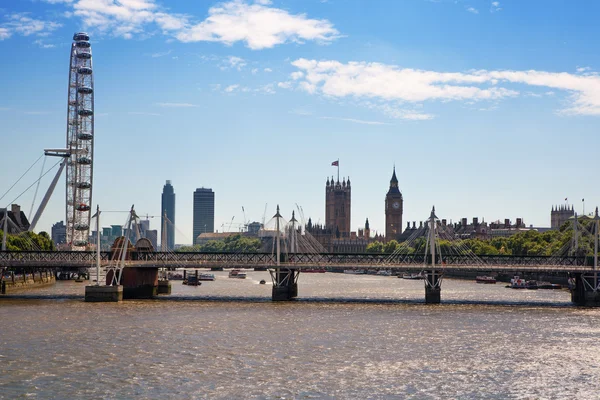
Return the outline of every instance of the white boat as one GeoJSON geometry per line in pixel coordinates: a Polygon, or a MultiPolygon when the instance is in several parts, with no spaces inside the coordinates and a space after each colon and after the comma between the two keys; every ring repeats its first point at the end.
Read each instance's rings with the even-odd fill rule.
{"type": "Polygon", "coordinates": [[[387,270],[381,270],[377,271],[376,275],[385,276],[390,276],[392,275],[391,271],[387,270]]]}
{"type": "Polygon", "coordinates": [[[361,269],[347,269],[349,270],[344,270],[344,273],[347,274],[365,274],[366,272],[365,270],[361,269]]]}
{"type": "Polygon", "coordinates": [[[405,279],[415,280],[424,279],[424,275],[421,271],[421,273],[406,273],[402,275],[402,278],[405,279]]]}
{"type": "Polygon", "coordinates": [[[247,276],[246,273],[239,270],[234,269],[229,272],[229,278],[246,279],[247,276]]]}
{"type": "Polygon", "coordinates": [[[527,284],[526,280],[519,277],[519,276],[515,276],[511,279],[510,286],[511,288],[516,289],[523,289],[527,288],[527,284]]]}

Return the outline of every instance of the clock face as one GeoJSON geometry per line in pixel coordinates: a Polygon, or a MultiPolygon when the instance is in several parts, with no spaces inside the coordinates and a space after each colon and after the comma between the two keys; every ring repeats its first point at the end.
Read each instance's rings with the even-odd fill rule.
{"type": "Polygon", "coordinates": [[[395,201],[397,202],[393,202],[392,206],[394,209],[398,209],[400,206],[399,202],[395,201]]]}

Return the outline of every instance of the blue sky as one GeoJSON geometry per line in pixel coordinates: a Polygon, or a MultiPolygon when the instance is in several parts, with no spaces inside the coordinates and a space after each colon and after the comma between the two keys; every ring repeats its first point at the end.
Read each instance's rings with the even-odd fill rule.
{"type": "MultiPolygon", "coordinates": [[[[162,186],[170,178],[177,196],[177,243],[191,243],[193,190],[210,186],[216,193],[215,227],[243,222],[242,205],[248,220],[262,220],[266,202],[268,220],[278,203],[286,216],[298,205],[315,221],[324,221],[325,179],[337,172],[330,162],[340,158],[340,174],[352,178],[352,226],[355,231],[368,217],[373,230],[384,232],[384,201],[394,163],[404,198],[404,221],[424,220],[435,203],[438,216],[456,221],[462,217],[492,220],[522,217],[528,225],[549,226],[551,205],[562,204],[567,197],[580,213],[584,197],[587,212],[600,202],[595,156],[599,144],[600,100],[598,2],[445,0],[360,1],[354,0],[191,1],[183,0],[9,0],[0,4],[0,136],[3,150],[0,159],[0,197],[47,147],[64,147],[69,48],[74,31],[90,33],[94,59],[96,131],[93,203],[106,210],[127,210],[133,203],[140,214],[159,215],[162,186]]],[[[52,223],[64,219],[64,185],[61,181],[38,228],[49,230],[52,223]]],[[[41,161],[1,202],[8,203],[40,176],[41,161]]],[[[29,213],[35,187],[16,200],[29,213]]],[[[105,214],[103,225],[125,222],[125,214],[105,214]]],[[[37,203],[50,181],[52,172],[43,179],[37,203]]],[[[151,227],[160,228],[156,217],[151,227]]]]}

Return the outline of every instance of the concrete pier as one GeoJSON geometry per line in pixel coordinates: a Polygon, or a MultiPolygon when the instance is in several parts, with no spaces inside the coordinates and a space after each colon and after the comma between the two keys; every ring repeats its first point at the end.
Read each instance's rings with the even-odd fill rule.
{"type": "Polygon", "coordinates": [[[157,290],[157,294],[159,295],[163,294],[170,295],[172,291],[172,287],[171,283],[167,280],[159,280],[158,283],[157,290]]]}
{"type": "Polygon", "coordinates": [[[439,304],[441,301],[441,283],[442,275],[439,271],[433,270],[425,271],[425,304],[439,304]]]}
{"type": "Polygon", "coordinates": [[[573,303],[579,306],[592,307],[600,307],[600,292],[597,287],[600,277],[594,278],[594,274],[585,274],[580,273],[571,275],[574,280],[574,284],[571,289],[571,299],[573,303]],[[596,286],[596,290],[593,289],[595,284],[596,286]]]}
{"type": "Polygon", "coordinates": [[[110,286],[106,285],[98,286],[93,285],[91,286],[85,286],[85,302],[119,302],[123,300],[123,285],[114,286],[110,286]]]}
{"type": "Polygon", "coordinates": [[[273,279],[272,298],[273,301],[289,301],[298,296],[298,287],[297,283],[298,271],[277,269],[276,271],[270,271],[273,279]]]}

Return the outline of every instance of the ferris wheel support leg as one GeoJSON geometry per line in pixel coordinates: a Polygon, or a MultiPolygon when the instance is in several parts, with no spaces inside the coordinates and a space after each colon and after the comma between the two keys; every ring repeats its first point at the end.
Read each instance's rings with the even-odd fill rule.
{"type": "Polygon", "coordinates": [[[29,227],[29,231],[33,231],[35,228],[50,198],[67,163],[68,158],[64,158],[54,178],[43,199],[29,227]]]}

